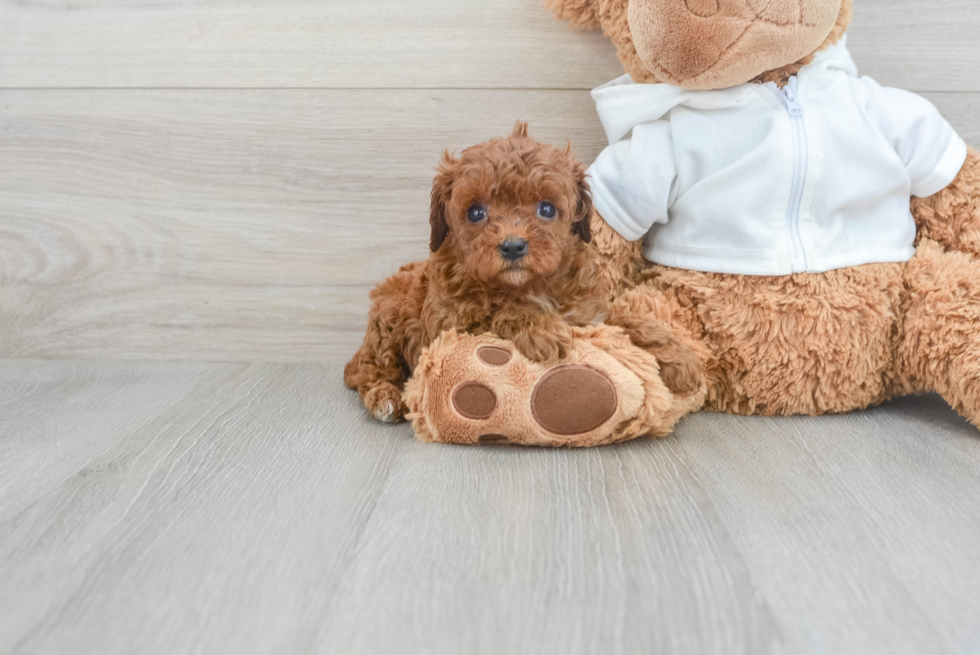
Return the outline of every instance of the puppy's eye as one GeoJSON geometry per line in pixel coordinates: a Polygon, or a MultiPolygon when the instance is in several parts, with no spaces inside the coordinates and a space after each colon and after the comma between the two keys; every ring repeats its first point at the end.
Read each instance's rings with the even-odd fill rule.
{"type": "Polygon", "coordinates": [[[479,204],[473,204],[468,210],[467,217],[470,222],[476,224],[482,222],[488,217],[485,208],[479,204]]]}
{"type": "Polygon", "coordinates": [[[543,201],[539,203],[537,213],[540,217],[547,220],[551,220],[555,218],[557,214],[557,208],[550,202],[543,201]]]}

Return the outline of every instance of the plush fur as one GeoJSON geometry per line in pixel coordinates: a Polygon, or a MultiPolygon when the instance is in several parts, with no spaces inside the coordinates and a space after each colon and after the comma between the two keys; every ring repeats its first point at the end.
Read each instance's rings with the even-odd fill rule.
{"type": "Polygon", "coordinates": [[[573,351],[573,326],[585,326],[606,319],[636,335],[637,345],[658,357],[663,382],[674,392],[689,396],[703,387],[701,360],[666,328],[643,317],[623,317],[611,311],[611,302],[635,251],[614,241],[606,225],[592,247],[592,205],[583,165],[569,152],[536,142],[527,135],[527,124],[518,123],[512,137],[493,140],[465,150],[459,158],[445,154],[432,188],[430,217],[432,254],[427,261],[407,265],[372,292],[373,304],[363,345],[345,369],[345,383],[359,392],[367,408],[381,421],[398,421],[407,411],[401,396],[405,383],[418,364],[424,348],[446,330],[459,329],[474,335],[489,333],[512,341],[517,350],[531,362],[550,363],[564,358],[573,351]],[[507,259],[502,248],[516,239],[526,244],[526,254],[516,259],[507,259]],[[557,213],[552,219],[538,214],[541,202],[552,203],[557,213]],[[470,220],[474,207],[483,212],[479,221],[470,220]]]}
{"type": "Polygon", "coordinates": [[[628,0],[627,15],[632,44],[645,68],[665,82],[694,89],[713,89],[731,86],[731,80],[748,81],[765,72],[807,57],[822,44],[840,12],[842,0],[723,0],[628,0]]]}
{"type": "MultiPolygon", "coordinates": [[[[622,311],[653,318],[666,325],[703,359],[708,383],[706,409],[736,413],[777,415],[834,413],[863,408],[898,395],[936,390],[967,419],[980,426],[980,201],[980,154],[971,149],[965,166],[951,185],[930,198],[910,199],[920,238],[917,255],[908,263],[851,267],[820,274],[767,277],[710,274],[651,265],[641,270],[638,287],[625,286],[616,304],[626,306],[622,311]]],[[[544,0],[560,16],[579,26],[600,26],[616,44],[624,67],[636,81],[654,83],[661,81],[636,53],[625,0],[544,0]]],[[[605,247],[612,253],[601,261],[631,268],[636,246],[612,235],[605,247]]],[[[754,78],[757,83],[772,80],[782,84],[813,58],[812,53],[794,63],[782,63],[754,78]]],[[[837,20],[820,48],[836,43],[843,35],[852,15],[851,0],[843,0],[837,20]]],[[[747,81],[736,77],[715,81],[720,88],[747,81]]],[[[593,231],[606,231],[600,216],[593,217],[593,231]]],[[[613,270],[597,275],[616,276],[613,270]]]]}
{"type": "Polygon", "coordinates": [[[666,82],[695,89],[723,88],[754,80],[764,82],[773,79],[788,78],[811,60],[814,53],[840,40],[853,16],[852,0],[807,0],[800,2],[788,0],[697,0],[544,0],[545,5],[556,15],[580,29],[601,28],[615,46],[624,69],[638,83],[666,82]],[[797,33],[788,27],[800,17],[818,12],[825,17],[829,7],[837,17],[828,21],[822,33],[804,29],[797,33]],[[745,25],[766,26],[766,14],[779,15],[794,14],[783,35],[752,33],[745,25]],[[726,24],[745,29],[744,36],[733,43],[726,41],[727,32],[708,28],[714,24],[726,24]],[[687,5],[724,7],[724,14],[713,14],[707,19],[694,13],[687,5]],[[681,69],[699,70],[697,62],[706,59],[715,65],[685,75],[676,71],[681,69]],[[679,56],[693,61],[658,64],[654,61],[662,57],[671,60],[679,56]],[[736,14],[736,21],[725,20],[725,14],[736,14]],[[637,25],[641,26],[639,40],[636,33],[637,25]]]}

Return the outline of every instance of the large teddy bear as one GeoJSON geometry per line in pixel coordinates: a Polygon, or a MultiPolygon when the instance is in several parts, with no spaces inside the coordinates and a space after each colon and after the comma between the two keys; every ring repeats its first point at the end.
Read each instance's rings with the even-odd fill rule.
{"type": "MultiPolygon", "coordinates": [[[[601,254],[600,286],[633,314],[657,318],[704,361],[705,387],[693,397],[669,399],[658,384],[659,400],[646,402],[648,432],[663,434],[680,414],[700,408],[742,414],[778,415],[838,413],[863,408],[899,395],[936,391],[973,424],[980,425],[980,158],[925,99],[860,77],[847,50],[845,33],[852,16],[852,0],[544,0],[553,12],[580,28],[601,28],[614,42],[627,75],[592,92],[610,144],[591,167],[593,245],[601,254]]],[[[627,419],[621,407],[587,435],[551,434],[526,405],[531,392],[511,393],[512,388],[545,388],[552,365],[513,370],[476,361],[470,354],[490,345],[499,352],[514,352],[505,341],[452,334],[434,344],[422,359],[405,397],[421,439],[470,443],[477,439],[559,445],[591,445],[637,436],[616,431],[627,419]],[[500,389],[495,415],[475,421],[459,416],[446,401],[454,387],[476,376],[487,387],[500,389]]],[[[581,414],[593,396],[600,405],[632,393],[657,376],[655,363],[633,373],[630,389],[614,387],[604,396],[586,388],[567,409],[581,414]]],[[[581,360],[594,345],[595,335],[582,334],[581,360]]]]}

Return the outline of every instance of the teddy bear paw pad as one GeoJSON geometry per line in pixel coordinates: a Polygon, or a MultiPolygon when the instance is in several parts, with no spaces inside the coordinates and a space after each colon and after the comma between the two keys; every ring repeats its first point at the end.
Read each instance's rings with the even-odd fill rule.
{"type": "Polygon", "coordinates": [[[531,397],[531,408],[535,421],[544,429],[554,434],[568,436],[587,433],[601,426],[615,415],[619,403],[615,387],[608,377],[590,367],[581,365],[566,365],[554,369],[543,376],[536,386],[531,397]]]}

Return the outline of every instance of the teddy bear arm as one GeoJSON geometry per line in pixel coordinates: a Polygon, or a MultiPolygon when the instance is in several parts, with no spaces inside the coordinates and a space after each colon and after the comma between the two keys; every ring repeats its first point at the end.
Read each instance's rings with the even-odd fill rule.
{"type": "Polygon", "coordinates": [[[592,288],[603,297],[613,300],[626,290],[634,287],[640,276],[643,265],[642,242],[631,242],[627,240],[610,227],[597,211],[594,210],[591,221],[592,240],[591,245],[595,252],[595,273],[592,288]]]}
{"type": "Polygon", "coordinates": [[[965,164],[958,175],[950,185],[938,193],[926,198],[914,198],[912,202],[912,211],[918,227],[919,238],[934,240],[949,250],[957,250],[980,257],[980,153],[970,147],[965,164]]]}

